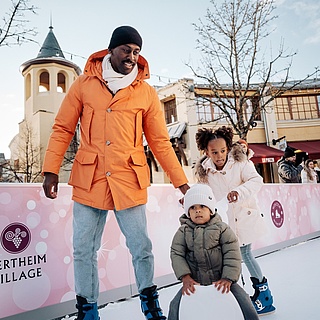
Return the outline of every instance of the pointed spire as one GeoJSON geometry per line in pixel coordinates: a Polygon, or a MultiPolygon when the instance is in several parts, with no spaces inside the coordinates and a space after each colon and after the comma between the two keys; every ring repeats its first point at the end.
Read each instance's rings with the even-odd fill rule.
{"type": "Polygon", "coordinates": [[[52,17],[51,20],[51,24],[50,22],[49,32],[37,56],[37,58],[43,58],[58,57],[65,58],[57,40],[53,32],[52,21],[52,17]]]}
{"type": "Polygon", "coordinates": [[[82,72],[80,67],[71,61],[67,60],[65,57],[53,32],[52,22],[52,18],[51,16],[49,31],[45,40],[36,58],[28,60],[21,65],[20,68],[22,75],[26,69],[35,64],[50,63],[54,62],[62,65],[70,67],[74,69],[79,76],[82,72]]]}

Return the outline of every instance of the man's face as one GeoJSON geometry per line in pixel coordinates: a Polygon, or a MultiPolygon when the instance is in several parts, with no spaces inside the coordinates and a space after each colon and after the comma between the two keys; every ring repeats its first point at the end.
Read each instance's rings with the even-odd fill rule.
{"type": "Polygon", "coordinates": [[[140,52],[140,47],[135,44],[124,44],[126,45],[121,45],[115,48],[110,50],[111,56],[110,61],[112,66],[115,71],[124,75],[128,74],[132,71],[136,64],[138,60],[140,52]]]}
{"type": "Polygon", "coordinates": [[[296,157],[294,154],[294,156],[286,158],[288,160],[286,161],[295,162],[296,161],[296,157]]]}

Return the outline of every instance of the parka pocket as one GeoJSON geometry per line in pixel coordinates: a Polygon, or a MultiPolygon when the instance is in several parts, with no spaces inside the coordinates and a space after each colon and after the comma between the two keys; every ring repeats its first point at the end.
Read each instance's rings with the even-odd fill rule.
{"type": "Polygon", "coordinates": [[[88,144],[91,144],[91,130],[92,122],[94,111],[91,107],[87,106],[84,106],[80,121],[81,128],[82,130],[82,134],[83,134],[85,139],[87,140],[88,144]]]}
{"type": "Polygon", "coordinates": [[[139,151],[132,154],[131,153],[129,164],[132,169],[135,173],[139,183],[141,189],[144,189],[150,186],[150,174],[149,167],[147,164],[145,155],[143,151],[139,151]]]}
{"type": "Polygon", "coordinates": [[[78,150],[77,154],[76,154],[71,173],[69,181],[70,185],[81,188],[85,190],[90,191],[96,168],[97,164],[97,154],[83,151],[84,150],[78,150]]]}

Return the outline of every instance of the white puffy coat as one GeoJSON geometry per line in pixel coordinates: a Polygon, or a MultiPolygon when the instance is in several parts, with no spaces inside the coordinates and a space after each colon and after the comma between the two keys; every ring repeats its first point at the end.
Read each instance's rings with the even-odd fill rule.
{"type": "Polygon", "coordinates": [[[239,195],[238,201],[234,203],[229,203],[227,211],[228,223],[237,236],[241,247],[253,242],[259,238],[265,235],[267,230],[263,214],[260,209],[257,202],[257,195],[263,184],[263,180],[256,170],[253,163],[246,157],[238,146],[234,145],[228,156],[227,162],[222,170],[218,170],[210,158],[204,157],[199,160],[196,166],[196,174],[200,183],[208,184],[212,189],[217,201],[225,198],[230,191],[237,191],[239,195]]]}

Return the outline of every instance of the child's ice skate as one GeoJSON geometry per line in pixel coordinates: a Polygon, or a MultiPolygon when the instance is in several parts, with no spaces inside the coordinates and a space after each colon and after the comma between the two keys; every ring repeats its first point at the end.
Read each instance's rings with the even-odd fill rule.
{"type": "Polygon", "coordinates": [[[273,313],[276,309],[273,305],[273,298],[270,290],[268,284],[267,279],[264,277],[261,283],[257,278],[251,277],[252,285],[255,290],[254,294],[251,298],[251,299],[258,314],[259,315],[263,315],[273,313]]]}

